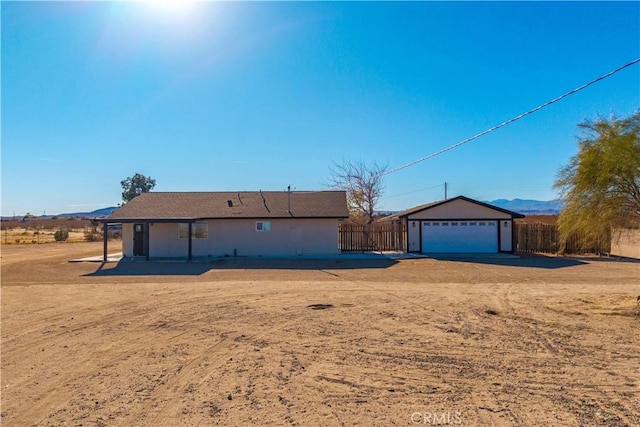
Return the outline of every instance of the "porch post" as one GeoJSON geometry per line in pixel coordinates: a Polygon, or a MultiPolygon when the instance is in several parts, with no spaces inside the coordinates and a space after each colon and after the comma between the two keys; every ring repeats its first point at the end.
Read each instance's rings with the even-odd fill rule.
{"type": "Polygon", "coordinates": [[[144,226],[143,241],[145,257],[145,260],[148,261],[150,260],[150,224],[149,222],[145,222],[143,228],[144,226]]]}
{"type": "Polygon", "coordinates": [[[188,224],[188,260],[192,260],[192,224],[190,221],[188,224]]]}
{"type": "Polygon", "coordinates": [[[108,259],[108,223],[104,221],[103,226],[103,262],[106,263],[108,259]]]}

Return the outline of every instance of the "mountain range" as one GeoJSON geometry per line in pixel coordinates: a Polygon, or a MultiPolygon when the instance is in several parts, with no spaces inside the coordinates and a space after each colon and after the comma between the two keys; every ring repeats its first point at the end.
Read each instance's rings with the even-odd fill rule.
{"type": "MultiPolygon", "coordinates": [[[[511,200],[505,199],[498,199],[485,202],[498,207],[526,215],[555,215],[559,214],[563,206],[562,200],[543,201],[526,199],[520,199],[516,198],[511,200]]],[[[80,212],[64,213],[56,215],[56,217],[71,218],[79,217],[82,218],[97,218],[109,216],[114,211],[119,208],[116,206],[112,206],[88,212],[80,212]]],[[[53,217],[52,215],[46,215],[47,219],[53,217]]],[[[385,212],[385,214],[391,214],[396,212],[385,212]]],[[[10,219],[10,217],[3,217],[3,219],[10,219]]]]}
{"type": "Polygon", "coordinates": [[[109,216],[113,212],[118,209],[118,206],[108,207],[99,209],[89,212],[84,212],[64,213],[55,216],[62,217],[70,217],[75,218],[73,217],[90,218],[97,218],[109,216]]]}
{"type": "Polygon", "coordinates": [[[559,214],[563,207],[563,202],[559,199],[548,201],[542,201],[516,198],[511,200],[503,199],[498,199],[486,202],[498,207],[526,215],[555,215],[559,214]]]}

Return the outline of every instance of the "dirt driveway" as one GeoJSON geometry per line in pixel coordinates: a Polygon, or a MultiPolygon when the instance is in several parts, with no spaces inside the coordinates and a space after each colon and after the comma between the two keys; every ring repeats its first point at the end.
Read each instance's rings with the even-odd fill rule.
{"type": "Polygon", "coordinates": [[[425,259],[394,261],[222,261],[207,263],[131,263],[125,264],[67,263],[70,258],[101,254],[101,243],[2,246],[1,423],[7,426],[92,426],[323,425],[574,425],[640,425],[640,317],[635,316],[640,288],[640,263],[607,260],[529,257],[513,260],[476,260],[472,262],[425,259]]]}

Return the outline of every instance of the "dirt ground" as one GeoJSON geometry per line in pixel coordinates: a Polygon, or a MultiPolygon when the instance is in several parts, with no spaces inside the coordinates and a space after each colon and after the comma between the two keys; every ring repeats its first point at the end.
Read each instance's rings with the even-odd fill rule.
{"type": "Polygon", "coordinates": [[[518,259],[461,261],[428,259],[393,261],[216,261],[208,263],[112,263],[67,263],[70,258],[101,254],[101,243],[2,246],[1,423],[7,426],[139,426],[276,425],[326,426],[451,425],[493,425],[636,426],[640,424],[640,320],[636,298],[640,293],[640,263],[590,258],[575,259],[533,256],[518,259]]]}

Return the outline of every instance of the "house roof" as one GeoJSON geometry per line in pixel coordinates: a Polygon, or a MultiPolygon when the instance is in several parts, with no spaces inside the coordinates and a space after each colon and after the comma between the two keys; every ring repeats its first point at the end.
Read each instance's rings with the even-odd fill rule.
{"type": "Polygon", "coordinates": [[[143,193],[128,202],[110,215],[105,222],[132,222],[137,220],[174,221],[190,221],[206,219],[228,219],[232,218],[255,219],[284,218],[348,218],[346,195],[345,191],[287,192],[257,191],[259,192],[155,192],[143,193]]]}
{"type": "Polygon", "coordinates": [[[417,206],[398,213],[390,217],[384,219],[405,218],[412,214],[426,210],[457,200],[463,200],[472,203],[507,214],[515,218],[524,218],[524,215],[483,202],[478,201],[464,196],[458,196],[453,198],[444,200],[437,201],[417,206]]]}

